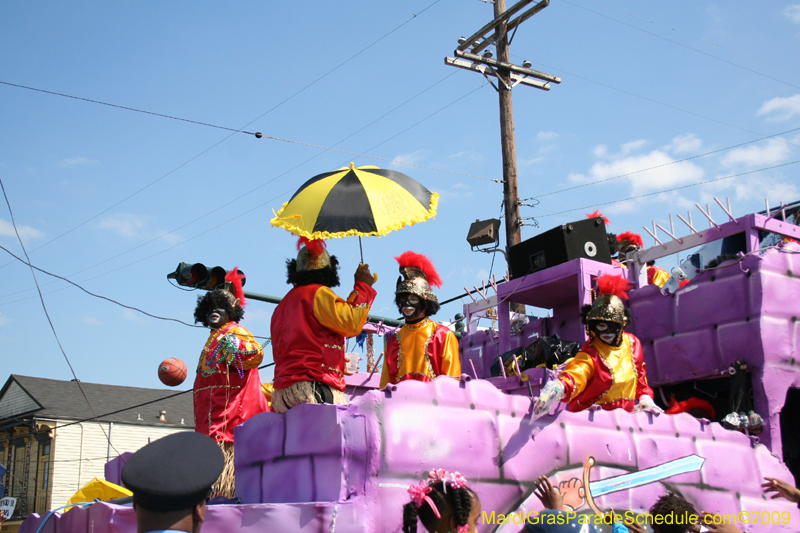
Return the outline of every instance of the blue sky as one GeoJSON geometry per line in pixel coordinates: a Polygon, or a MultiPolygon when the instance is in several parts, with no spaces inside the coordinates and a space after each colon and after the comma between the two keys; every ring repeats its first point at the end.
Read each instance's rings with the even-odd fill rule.
{"type": "MultiPolygon", "coordinates": [[[[391,257],[410,249],[430,256],[444,280],[439,300],[451,299],[492,274],[504,274],[503,258],[471,252],[465,238],[472,221],[501,216],[502,192],[499,126],[497,93],[480,75],[444,65],[460,37],[472,34],[492,18],[492,5],[478,0],[412,0],[404,2],[295,2],[0,3],[0,174],[32,263],[98,294],[155,315],[191,322],[197,293],[174,289],[165,278],[182,261],[241,268],[248,275],[247,290],[278,296],[286,293],[285,260],[296,253],[293,236],[268,224],[272,215],[308,177],[353,163],[398,169],[442,195],[437,219],[383,237],[363,239],[365,259],[380,276],[373,314],[397,317],[392,301],[398,267],[391,257]],[[224,127],[264,132],[264,138],[7,85],[14,84],[224,127]]],[[[513,91],[520,197],[538,199],[521,212],[540,224],[522,228],[523,240],[599,208],[611,221],[611,230],[641,232],[653,220],[668,226],[669,216],[729,196],[736,216],[763,209],[765,196],[772,203],[800,199],[797,161],[800,153],[800,2],[669,2],[552,0],[551,5],[521,26],[510,47],[513,61],[563,78],[547,92],[520,85],[513,91]]],[[[60,280],[37,274],[50,318],[78,377],[83,381],[158,388],[157,365],[165,357],[180,357],[192,371],[208,332],[171,321],[155,319],[88,295],[60,280]]],[[[50,329],[29,270],[0,249],[0,351],[5,372],[67,380],[73,377],[50,329]]],[[[340,294],[347,294],[359,259],[357,238],[329,242],[342,265],[340,294]]],[[[252,301],[242,324],[256,335],[268,337],[271,305],[252,301]]],[[[22,255],[4,202],[0,206],[0,246],[22,255]]],[[[435,318],[446,320],[461,311],[461,302],[445,306],[435,318]]]]}

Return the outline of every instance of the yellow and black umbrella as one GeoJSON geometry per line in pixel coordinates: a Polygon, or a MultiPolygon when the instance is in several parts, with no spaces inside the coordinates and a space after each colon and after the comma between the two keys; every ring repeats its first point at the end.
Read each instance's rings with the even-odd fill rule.
{"type": "Polygon", "coordinates": [[[272,226],[281,227],[296,235],[314,239],[340,238],[350,236],[382,236],[392,231],[433,218],[436,214],[438,203],[438,194],[430,191],[413,179],[399,172],[372,166],[354,167],[352,162],[350,166],[315,176],[302,185],[271,221],[272,226]]]}

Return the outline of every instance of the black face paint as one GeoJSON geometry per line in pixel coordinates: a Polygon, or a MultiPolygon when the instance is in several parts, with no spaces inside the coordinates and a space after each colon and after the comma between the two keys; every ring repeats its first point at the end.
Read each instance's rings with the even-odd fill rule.
{"type": "Polygon", "coordinates": [[[610,346],[619,346],[622,338],[622,325],[614,322],[593,320],[589,322],[589,328],[600,341],[610,346]]]}
{"type": "Polygon", "coordinates": [[[421,298],[416,295],[408,293],[404,293],[400,295],[400,300],[399,311],[407,322],[415,322],[424,317],[423,302],[421,298]]]}
{"type": "Polygon", "coordinates": [[[219,308],[210,310],[206,317],[206,321],[209,327],[216,329],[220,328],[228,322],[229,318],[226,310],[219,308]]]}

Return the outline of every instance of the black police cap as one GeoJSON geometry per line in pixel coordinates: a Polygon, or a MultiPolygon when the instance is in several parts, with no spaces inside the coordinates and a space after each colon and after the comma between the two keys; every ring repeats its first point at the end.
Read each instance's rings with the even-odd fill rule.
{"type": "Polygon", "coordinates": [[[225,461],[222,451],[214,440],[203,434],[194,432],[179,432],[162,438],[148,444],[132,455],[124,465],[121,475],[124,485],[134,493],[134,501],[144,509],[160,512],[189,509],[202,502],[209,494],[210,489],[223,470],[225,461]]]}

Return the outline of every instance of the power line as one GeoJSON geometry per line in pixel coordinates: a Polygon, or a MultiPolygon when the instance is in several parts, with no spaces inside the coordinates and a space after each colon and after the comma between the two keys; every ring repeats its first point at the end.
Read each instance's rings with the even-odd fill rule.
{"type": "MultiPolygon", "coordinates": [[[[150,187],[211,150],[227,140],[235,134],[241,132],[248,133],[243,129],[262,118],[320,81],[384,39],[392,34],[441,1],[436,0],[418,13],[413,15],[402,23],[356,53],[269,109],[238,129],[229,128],[172,116],[127,107],[68,95],[5,82],[4,84],[85,101],[159,116],[231,131],[232,133],[209,147],[182,164],[87,220],[32,250],[34,252],[46,246],[77,229],[150,187]]],[[[8,263],[0,267],[4,268],[8,263]]]]}
{"type": "MultiPolygon", "coordinates": [[[[327,150],[335,150],[328,147],[319,147],[323,150],[293,167],[222,205],[184,224],[125,251],[69,275],[73,276],[85,272],[114,259],[126,254],[164,237],[207,217],[270,184],[319,156],[327,150]]],[[[411,126],[399,132],[383,142],[369,149],[371,150],[378,147],[401,134],[417,126],[426,120],[460,101],[484,87],[485,83],[480,86],[467,92],[463,95],[420,120],[411,126]]],[[[401,107],[453,75],[450,74],[430,86],[416,95],[402,103],[358,131],[337,142],[334,146],[338,145],[362,130],[401,107]]],[[[245,214],[265,206],[294,190],[288,190],[259,205],[252,209],[245,212],[245,214]]],[[[208,232],[203,233],[143,259],[145,260],[193,240],[208,232]]],[[[101,276],[143,261],[139,260],[100,275],[101,276]]],[[[29,291],[31,289],[26,289],[12,293],[8,293],[1,297],[7,297],[29,291]]],[[[26,300],[30,298],[25,298],[4,303],[8,304],[26,300]]],[[[420,164],[415,166],[437,170],[433,167],[424,167],[420,164]]],[[[84,281],[95,279],[100,276],[95,276],[84,281]]],[[[398,163],[409,164],[401,161],[397,160],[398,163]]],[[[236,220],[240,215],[228,221],[236,220]]],[[[488,178],[483,178],[491,181],[495,181],[488,178]]]]}
{"type": "Polygon", "coordinates": [[[603,179],[566,188],[561,189],[535,196],[540,198],[588,186],[599,184],[640,173],[649,171],[680,163],[721,152],[726,151],[767,139],[794,132],[800,130],[800,128],[795,128],[772,135],[726,147],[681,159],[672,161],[658,165],[603,179]]]}
{"type": "Polygon", "coordinates": [[[800,74],[799,72],[795,71],[748,54],[723,46],[719,44],[693,35],[677,29],[659,23],[641,16],[631,13],[610,5],[604,4],[596,0],[589,0],[597,4],[622,13],[668,30],[716,47],[733,53],[780,69],[795,74],[800,74]]]}
{"type": "Polygon", "coordinates": [[[603,206],[656,195],[696,186],[725,180],[764,171],[778,168],[798,163],[800,163],[800,159],[790,162],[730,175],[694,183],[654,192],[633,196],[627,198],[598,203],[590,205],[558,212],[554,212],[540,217],[541,218],[569,213],[576,211],[581,211],[595,207],[603,206]]]}
{"type": "MultiPolygon", "coordinates": [[[[48,311],[40,288],[35,274],[34,267],[30,264],[30,260],[20,235],[19,234],[9,199],[7,195],[1,177],[0,184],[4,197],[16,235],[24,253],[31,271],[45,315],[57,343],[80,390],[89,407],[93,414],[95,413],[94,409],[85,392],[81,386],[73,367],[62,345],[48,311]]],[[[109,437],[103,428],[103,433],[105,434],[109,444],[119,456],[119,452],[113,445],[109,437]]]]}
{"type": "Polygon", "coordinates": [[[762,73],[755,70],[725,59],[692,47],[649,31],[598,12],[576,4],[567,0],[560,0],[565,3],[629,27],[657,38],[706,56],[728,64],[757,75],[795,88],[800,89],[800,86],[791,83],[762,73]]]}
{"type": "MultiPolygon", "coordinates": [[[[86,289],[80,285],[64,277],[52,273],[35,266],[19,257],[0,244],[0,249],[6,252],[17,260],[28,266],[45,274],[67,282],[93,297],[105,300],[121,307],[135,311],[155,319],[176,322],[194,328],[204,329],[207,327],[188,323],[178,319],[167,317],[163,317],[155,315],[135,307],[124,304],[118,301],[105,296],[94,293],[86,289]]],[[[255,338],[266,339],[271,337],[251,335],[255,338]]]]}

